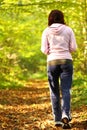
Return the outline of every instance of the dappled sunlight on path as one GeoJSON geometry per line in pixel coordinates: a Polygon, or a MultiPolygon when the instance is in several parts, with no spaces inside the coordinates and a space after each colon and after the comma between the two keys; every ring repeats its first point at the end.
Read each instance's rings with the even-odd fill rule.
{"type": "MultiPolygon", "coordinates": [[[[54,124],[52,114],[50,99],[50,96],[49,89],[47,81],[31,80],[33,81],[30,81],[22,88],[17,89],[13,90],[0,90],[0,130],[55,130],[58,129],[54,127],[54,124]]],[[[87,106],[82,106],[82,107],[74,109],[72,109],[72,114],[73,120],[71,121],[72,129],[73,130],[87,130],[87,106]]]]}

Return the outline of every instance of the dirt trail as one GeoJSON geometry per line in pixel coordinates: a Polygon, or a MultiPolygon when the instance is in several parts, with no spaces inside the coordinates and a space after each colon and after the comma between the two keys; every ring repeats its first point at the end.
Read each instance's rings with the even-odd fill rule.
{"type": "MultiPolygon", "coordinates": [[[[25,87],[17,89],[18,90],[0,90],[0,130],[56,130],[58,129],[54,127],[52,114],[51,107],[48,84],[46,81],[42,81],[37,80],[33,81],[29,81],[25,86],[25,87]]],[[[87,106],[83,106],[79,108],[77,108],[72,110],[72,115],[73,119],[71,123],[72,127],[72,130],[87,130],[87,106]]]]}

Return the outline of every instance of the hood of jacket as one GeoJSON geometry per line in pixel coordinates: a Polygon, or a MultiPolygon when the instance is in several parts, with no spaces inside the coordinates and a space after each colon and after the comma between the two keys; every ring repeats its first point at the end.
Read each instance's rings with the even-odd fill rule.
{"type": "Polygon", "coordinates": [[[63,24],[54,23],[54,25],[53,23],[50,27],[49,25],[49,29],[48,33],[56,35],[60,34],[64,31],[66,26],[63,24]]]}

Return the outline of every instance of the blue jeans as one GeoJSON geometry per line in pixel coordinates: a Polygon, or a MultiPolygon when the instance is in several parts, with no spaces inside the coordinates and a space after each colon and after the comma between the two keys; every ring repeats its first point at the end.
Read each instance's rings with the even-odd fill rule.
{"type": "Polygon", "coordinates": [[[69,118],[70,114],[70,91],[72,83],[73,68],[73,64],[71,63],[65,63],[65,64],[49,65],[47,67],[48,78],[50,89],[50,93],[52,105],[52,109],[54,117],[54,120],[57,121],[61,121],[61,119],[65,117],[69,118]],[[61,101],[61,97],[62,95],[62,99],[61,101]],[[61,95],[60,93],[61,91],[61,95]]]}

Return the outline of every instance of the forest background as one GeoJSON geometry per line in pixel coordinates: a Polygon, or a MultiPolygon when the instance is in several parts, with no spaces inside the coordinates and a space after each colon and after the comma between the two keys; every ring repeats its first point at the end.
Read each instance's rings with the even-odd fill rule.
{"type": "Polygon", "coordinates": [[[0,88],[13,88],[23,86],[26,81],[32,79],[45,79],[47,78],[46,73],[46,56],[42,54],[40,50],[41,44],[41,38],[42,32],[47,26],[47,19],[49,12],[53,9],[58,9],[64,12],[65,18],[66,23],[74,30],[78,46],[78,50],[74,55],[73,53],[74,69],[74,81],[73,86],[81,86],[87,90],[86,88],[87,84],[87,1],[85,0],[50,0],[31,0],[0,0],[0,88]]]}
{"type": "Polygon", "coordinates": [[[72,109],[72,115],[73,119],[71,123],[72,127],[72,130],[87,130],[87,0],[0,0],[0,129],[13,130],[21,130],[25,129],[32,130],[57,130],[54,127],[51,109],[50,96],[48,84],[47,80],[46,63],[46,56],[40,51],[41,45],[41,36],[43,31],[47,26],[47,21],[49,12],[53,9],[59,9],[64,13],[66,24],[70,26],[73,30],[75,34],[77,43],[78,45],[78,49],[73,55],[74,73],[73,77],[72,94],[72,103],[71,101],[72,109]]]}

